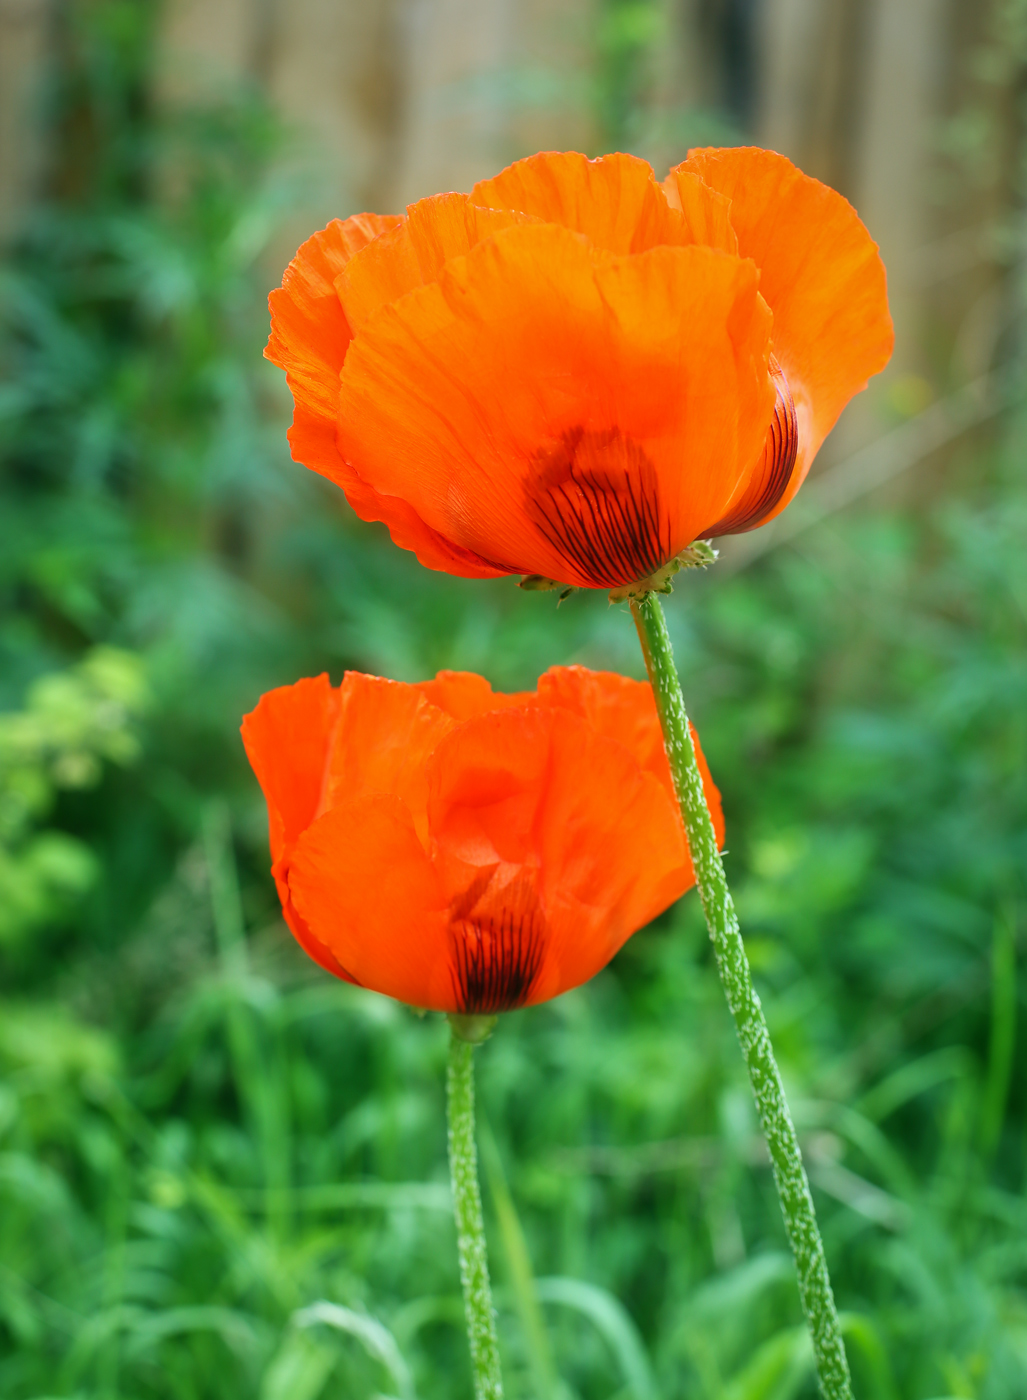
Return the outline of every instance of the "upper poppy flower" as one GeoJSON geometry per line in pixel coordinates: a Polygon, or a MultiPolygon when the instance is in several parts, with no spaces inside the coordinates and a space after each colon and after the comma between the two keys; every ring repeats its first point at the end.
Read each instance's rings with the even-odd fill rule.
{"type": "Polygon", "coordinates": [[[544,153],[516,163],[466,194],[445,194],[422,200],[398,218],[364,214],[333,223],[303,244],[271,299],[272,331],[266,355],[286,370],[296,405],[290,440],[295,458],[339,483],[360,517],[385,522],[395,540],[428,566],[472,578],[519,572],[578,586],[620,588],[651,578],[696,539],[752,529],[770,519],[790,501],[843,406],[887,361],[893,343],[883,268],[876,246],[848,202],[771,151],[733,148],[695,151],[660,184],[645,161],[621,153],[592,161],[573,153],[544,153]]]}
{"type": "MultiPolygon", "coordinates": [[[[324,675],[267,693],[242,725],[245,747],[268,803],[273,868],[286,920],[307,953],[335,975],[420,1007],[463,1013],[490,1013],[547,1000],[595,975],[630,936],[693,885],[693,873],[650,685],[573,666],[553,669],[541,678],[536,692],[497,695],[479,675],[442,672],[434,680],[411,686],[350,672],[336,690],[324,675]]],[[[721,800],[699,753],[708,803],[722,841],[721,800]]]]}

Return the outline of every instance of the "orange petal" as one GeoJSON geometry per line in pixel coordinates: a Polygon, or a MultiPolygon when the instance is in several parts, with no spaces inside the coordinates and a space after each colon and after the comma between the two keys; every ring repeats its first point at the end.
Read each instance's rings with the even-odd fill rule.
{"type": "Polygon", "coordinates": [[[588,731],[587,741],[572,716],[556,713],[553,733],[550,783],[539,832],[543,874],[542,890],[553,921],[557,956],[564,970],[562,986],[574,986],[595,974],[632,933],[649,922],[694,883],[678,809],[658,779],[641,769],[621,745],[588,731]],[[583,941],[577,928],[581,919],[593,924],[594,938],[583,941]]]}
{"type": "Polygon", "coordinates": [[[593,671],[581,666],[551,668],[538,680],[539,699],[549,705],[563,707],[581,716],[598,733],[621,744],[630,751],[640,767],[662,777],[665,768],[668,790],[672,791],[661,729],[651,688],[648,682],[639,682],[615,673],[593,671]]]}
{"type": "Polygon", "coordinates": [[[361,985],[416,1006],[442,1010],[456,1009],[448,985],[448,956],[446,904],[434,869],[417,836],[409,812],[396,797],[374,796],[350,802],[322,814],[303,834],[294,853],[288,876],[293,903],[313,933],[361,985]],[[441,981],[443,996],[433,995],[432,988],[441,981]]]}
{"type": "Polygon", "coordinates": [[[309,957],[330,973],[350,983],[355,983],[357,979],[341,964],[329,948],[316,937],[296,908],[293,901],[288,879],[292,861],[293,849],[289,848],[272,866],[272,873],[281,904],[284,920],[297,941],[309,957]]]}
{"type": "Polygon", "coordinates": [[[286,271],[281,288],[271,293],[272,332],[265,355],[284,370],[296,405],[289,438],[294,459],[338,484],[361,520],[385,520],[397,545],[413,550],[426,566],[469,577],[489,577],[501,572],[436,536],[401,498],[382,499],[348,467],[337,446],[339,374],[351,342],[351,331],[334,286],[334,280],[357,252],[400,222],[399,217],[364,214],[332,223],[304,243],[286,271]]]}
{"type": "Polygon", "coordinates": [[[394,300],[422,283],[419,266],[404,219],[364,250],[341,271],[335,282],[335,291],[341,306],[345,308],[346,319],[355,332],[378,305],[394,300]]]}
{"type": "Polygon", "coordinates": [[[276,860],[285,846],[293,844],[317,814],[330,739],[338,711],[340,693],[333,689],[326,674],[267,692],[252,712],[244,717],[241,730],[244,746],[268,805],[272,858],[276,860]]]}
{"type": "Polygon", "coordinates": [[[887,300],[885,271],[876,245],[850,204],[832,189],[803,174],[782,155],[755,148],[695,150],[678,170],[695,174],[732,201],[731,219],[738,236],[740,255],[754,259],[761,271],[760,289],[774,313],[773,346],[794,397],[799,429],[799,455],[787,491],[765,519],[777,514],[795,494],[815,454],[847,402],[888,362],[894,340],[887,300]]]}
{"type": "Polygon", "coordinates": [[[532,865],[535,854],[535,824],[547,780],[552,712],[542,707],[526,707],[484,713],[458,726],[437,748],[430,763],[428,812],[433,851],[445,889],[454,894],[466,888],[466,875],[498,865],[532,865]]]}
{"type": "Polygon", "coordinates": [[[473,203],[499,209],[515,210],[586,235],[596,247],[617,254],[637,253],[662,244],[680,245],[693,241],[686,221],[670,206],[647,161],[620,152],[591,160],[576,152],[544,152],[515,162],[495,177],[475,184],[470,196],[473,203]]]}
{"type": "Polygon", "coordinates": [[[479,889],[496,886],[519,893],[514,915],[522,914],[525,885],[538,892],[543,949],[527,1002],[542,1001],[587,979],[600,969],[629,936],[681,894],[691,881],[683,833],[674,807],[658,779],[641,769],[625,748],[595,733],[577,716],[561,708],[531,707],[485,714],[462,725],[444,740],[431,761],[429,816],[436,867],[453,906],[473,905],[479,889]]]}
{"type": "Polygon", "coordinates": [[[731,201],[696,176],[678,167],[661,185],[670,206],[681,213],[689,236],[688,241],[720,249],[733,255],[739,255],[738,238],[731,221],[731,201]]]}
{"type": "Polygon", "coordinates": [[[433,680],[419,683],[415,687],[434,705],[459,721],[494,710],[526,704],[535,698],[532,692],[507,694],[494,692],[487,679],[475,673],[440,671],[433,680]]]}
{"type": "Polygon", "coordinates": [[[753,472],[740,484],[737,496],[720,519],[707,527],[704,533],[711,537],[747,532],[765,523],[774,514],[779,503],[791,494],[799,456],[800,438],[796,408],[790,388],[776,357],[771,356],[770,370],[777,394],[775,412],[762,453],[753,472]]]}
{"type": "MultiPolygon", "coordinates": [[[[677,809],[677,801],[651,685],[608,672],[596,672],[580,666],[552,668],[539,679],[538,698],[547,704],[566,708],[583,717],[594,731],[628,749],[642,770],[657,778],[677,809]]],[[[724,824],[720,792],[713,781],[694,726],[690,726],[707,802],[713,820],[719,846],[724,842],[724,824]]]]}
{"type": "Polygon", "coordinates": [[[529,221],[528,216],[504,209],[490,209],[475,205],[467,195],[456,193],[429,197],[410,206],[405,220],[355,256],[336,279],[336,289],[350,325],[356,333],[374,310],[421,285],[437,279],[448,259],[467,254],[473,247],[499,230],[529,221]]]}
{"type": "Polygon", "coordinates": [[[338,710],[339,693],[332,688],[325,674],[268,692],[242,723],[242,736],[248,757],[267,800],[273,871],[286,922],[305,951],[326,970],[349,981],[354,980],[327,948],[316,939],[292,904],[287,878],[290,855],[296,841],[314,819],[320,798],[330,738],[338,710]]]}
{"type": "Polygon", "coordinates": [[[704,247],[658,247],[638,256],[610,257],[565,229],[544,225],[506,229],[447,265],[440,279],[375,312],[355,341],[342,372],[339,441],[350,468],[382,496],[402,498],[437,535],[509,572],[535,573],[581,586],[613,586],[645,576],[650,552],[671,558],[722,512],[765,438],[775,396],[768,373],[770,316],[757,291],[754,265],[704,247]],[[642,542],[632,555],[632,534],[642,542]]]}
{"type": "Polygon", "coordinates": [[[285,271],[281,288],[273,291],[268,299],[273,321],[265,356],[285,370],[297,404],[334,421],[337,399],[337,380],[352,334],[334,287],[335,279],[355,253],[400,221],[398,217],[361,214],[344,221],[336,219],[304,243],[285,271]]]}
{"type": "Polygon", "coordinates": [[[442,738],[455,726],[455,719],[427,699],[424,688],[348,671],[340,688],[338,716],[328,747],[319,812],[369,795],[397,796],[409,812],[424,847],[428,846],[426,761],[442,738]]]}

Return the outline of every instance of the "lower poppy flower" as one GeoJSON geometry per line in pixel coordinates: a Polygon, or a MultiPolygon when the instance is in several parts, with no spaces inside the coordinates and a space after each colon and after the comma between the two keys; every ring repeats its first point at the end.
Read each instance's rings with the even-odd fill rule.
{"type": "MultiPolygon", "coordinates": [[[[535,691],[501,695],[475,674],[442,672],[432,681],[410,685],[349,672],[338,689],[324,675],[268,692],[242,723],[243,742],[268,803],[274,875],[288,925],[310,956],[335,975],[413,1005],[448,1012],[489,1014],[547,1000],[589,979],[608,962],[628,938],[691,887],[694,877],[651,688],[619,676],[570,666],[546,672],[535,691]]],[[[707,802],[722,841],[721,800],[699,752],[707,802]]]]}

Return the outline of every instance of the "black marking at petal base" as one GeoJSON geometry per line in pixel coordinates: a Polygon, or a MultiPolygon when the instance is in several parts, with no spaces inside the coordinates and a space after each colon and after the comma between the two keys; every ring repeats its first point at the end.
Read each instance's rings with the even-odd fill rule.
{"type": "Polygon", "coordinates": [[[734,510],[705,531],[711,538],[747,532],[758,527],[782,498],[790,482],[797,459],[798,443],[798,426],[793,397],[781,366],[772,358],[770,370],[777,392],[774,416],[768,430],[758,475],[766,474],[754,499],[748,496],[742,498],[734,510]]]}
{"type": "Polygon", "coordinates": [[[545,922],[535,898],[518,898],[516,888],[509,890],[509,902],[501,895],[488,901],[497,907],[487,913],[451,918],[452,974],[455,997],[462,1014],[493,1014],[518,1008],[527,1001],[542,963],[545,940],[545,922]]]}
{"type": "Polygon", "coordinates": [[[661,510],[656,469],[641,447],[615,430],[595,432],[578,427],[564,434],[557,446],[541,458],[526,486],[526,511],[549,544],[595,588],[619,587],[654,573],[672,557],[670,523],[661,510]]]}

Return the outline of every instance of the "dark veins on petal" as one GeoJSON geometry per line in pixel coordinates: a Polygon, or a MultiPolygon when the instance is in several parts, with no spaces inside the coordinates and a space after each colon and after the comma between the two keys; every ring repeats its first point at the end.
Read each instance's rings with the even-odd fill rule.
{"type": "Polygon", "coordinates": [[[456,1001],[463,1014],[491,1014],[518,1008],[526,1003],[541,966],[545,941],[545,922],[533,889],[524,881],[516,881],[498,893],[488,889],[489,871],[456,902],[449,917],[453,961],[451,970],[456,1001]]]}
{"type": "Polygon", "coordinates": [[[526,486],[526,512],[548,542],[593,587],[616,587],[642,579],[655,572],[672,557],[669,521],[662,512],[655,468],[641,447],[615,430],[595,432],[578,427],[564,434],[558,445],[540,456],[526,486]]]}
{"type": "Polygon", "coordinates": [[[768,431],[761,462],[748,491],[727,515],[703,532],[711,537],[743,533],[758,527],[781,499],[789,485],[796,462],[798,446],[798,426],[793,397],[782,369],[772,356],[770,370],[777,392],[774,416],[768,431]]]}

